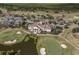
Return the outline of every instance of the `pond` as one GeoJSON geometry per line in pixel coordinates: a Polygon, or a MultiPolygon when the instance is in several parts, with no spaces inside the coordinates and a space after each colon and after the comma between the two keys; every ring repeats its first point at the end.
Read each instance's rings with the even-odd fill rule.
{"type": "Polygon", "coordinates": [[[8,46],[0,44],[0,51],[9,51],[13,50],[16,51],[20,50],[20,53],[17,55],[37,55],[38,54],[36,48],[36,43],[35,45],[34,40],[31,39],[27,41],[28,42],[23,41],[19,43],[13,44],[15,45],[10,45],[8,46]]]}

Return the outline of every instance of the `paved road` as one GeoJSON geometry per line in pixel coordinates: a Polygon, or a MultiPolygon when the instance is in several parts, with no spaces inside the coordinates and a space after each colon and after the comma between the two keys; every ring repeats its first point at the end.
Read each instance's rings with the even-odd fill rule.
{"type": "MultiPolygon", "coordinates": [[[[67,39],[63,36],[64,34],[64,30],[60,35],[56,35],[48,34],[36,34],[39,36],[58,36],[63,39],[76,49],[79,50],[79,47],[76,45],[72,43],[74,42],[72,42],[68,39],[67,39]]],[[[71,30],[75,27],[77,26],[73,24],[74,25],[71,25],[69,30],[71,30]]],[[[69,32],[68,30],[67,32],[69,32]]]]}
{"type": "Polygon", "coordinates": [[[58,36],[61,37],[63,39],[76,49],[79,50],[79,47],[78,47],[71,42],[67,39],[62,36],[58,36]]]}
{"type": "Polygon", "coordinates": [[[59,35],[47,34],[36,34],[39,36],[57,36],[59,35]]]}
{"type": "MultiPolygon", "coordinates": [[[[66,37],[63,36],[66,34],[66,36],[68,32],[71,33],[71,31],[74,27],[78,27],[76,26],[78,25],[72,24],[69,29],[69,30],[66,31],[66,33],[64,33],[64,31],[58,36],[61,37],[63,39],[76,49],[79,50],[79,48],[78,44],[73,44],[75,43],[77,43],[72,40],[74,38],[72,37],[71,37],[72,43],[69,38],[68,40],[66,37]]],[[[69,35],[69,37],[72,36],[73,35],[69,35]]]]}

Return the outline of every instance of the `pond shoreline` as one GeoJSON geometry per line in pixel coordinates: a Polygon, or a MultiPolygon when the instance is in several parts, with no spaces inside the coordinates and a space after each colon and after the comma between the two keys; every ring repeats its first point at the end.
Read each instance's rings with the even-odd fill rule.
{"type": "Polygon", "coordinates": [[[33,40],[29,40],[26,42],[23,41],[12,45],[6,45],[0,44],[0,51],[8,51],[12,50],[16,51],[20,50],[22,51],[18,54],[21,55],[37,55],[38,53],[37,52],[36,45],[33,40]],[[29,47],[29,45],[30,45],[30,46],[29,47]]]}

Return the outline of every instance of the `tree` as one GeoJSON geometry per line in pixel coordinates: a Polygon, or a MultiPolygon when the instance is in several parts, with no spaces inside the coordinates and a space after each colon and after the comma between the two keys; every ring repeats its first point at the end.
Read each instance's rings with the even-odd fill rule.
{"type": "Polygon", "coordinates": [[[69,29],[69,25],[67,24],[63,27],[67,29],[68,27],[69,29]]]}
{"type": "Polygon", "coordinates": [[[0,14],[2,14],[2,11],[0,9],[0,14]]]}
{"type": "Polygon", "coordinates": [[[35,19],[36,18],[35,15],[31,15],[31,17],[35,19]]]}
{"type": "Polygon", "coordinates": [[[35,45],[36,44],[39,37],[36,35],[32,34],[28,34],[27,36],[29,39],[30,40],[34,40],[35,45]]]}
{"type": "Polygon", "coordinates": [[[63,29],[60,27],[56,27],[54,28],[53,28],[51,32],[52,32],[52,33],[57,35],[61,33],[63,29]]]}
{"type": "Polygon", "coordinates": [[[1,55],[6,55],[7,52],[5,51],[1,51],[1,55]]]}
{"type": "Polygon", "coordinates": [[[72,21],[74,22],[73,23],[77,24],[78,20],[76,19],[72,21]]]}
{"type": "Polygon", "coordinates": [[[2,51],[1,55],[15,55],[20,53],[21,51],[22,50],[13,51],[15,50],[11,50],[9,51],[2,51]]]}
{"type": "Polygon", "coordinates": [[[46,19],[46,16],[45,15],[41,15],[42,18],[45,19],[46,19]]]}
{"type": "Polygon", "coordinates": [[[50,19],[54,19],[54,17],[48,14],[47,13],[47,18],[50,19]]]}
{"type": "Polygon", "coordinates": [[[79,27],[75,27],[77,28],[72,29],[72,32],[75,33],[79,32],[79,27]]]}

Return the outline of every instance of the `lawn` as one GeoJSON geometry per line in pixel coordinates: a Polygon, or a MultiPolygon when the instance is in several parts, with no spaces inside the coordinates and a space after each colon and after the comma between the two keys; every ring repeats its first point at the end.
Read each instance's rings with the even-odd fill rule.
{"type": "Polygon", "coordinates": [[[67,55],[71,54],[71,50],[69,46],[67,46],[69,47],[65,49],[61,48],[60,44],[58,40],[61,40],[59,38],[52,36],[44,36],[40,37],[40,38],[37,44],[37,48],[38,54],[40,54],[39,50],[40,52],[40,48],[46,48],[46,54],[49,55],[67,55]]]}
{"type": "Polygon", "coordinates": [[[0,42],[8,41],[11,40],[15,40],[15,39],[19,42],[23,40],[25,36],[25,34],[22,29],[9,29],[11,28],[5,30],[1,32],[0,33],[0,42]],[[19,30],[22,34],[16,34],[19,30]]]}
{"type": "Polygon", "coordinates": [[[79,6],[79,4],[70,4],[70,3],[69,4],[68,3],[67,4],[61,4],[61,3],[58,3],[58,4],[57,3],[54,4],[54,3],[38,3],[38,4],[37,3],[27,3],[27,4],[23,4],[21,3],[21,4],[19,3],[19,4],[14,3],[14,4],[0,4],[1,7],[5,7],[9,9],[13,8],[16,9],[17,6],[17,10],[19,8],[21,9],[21,8],[49,8],[49,9],[57,9],[58,10],[58,9],[65,9],[65,10],[77,10],[79,8],[78,6],[79,6]],[[7,7],[6,6],[7,6],[7,7]],[[14,7],[15,7],[15,8],[14,7]]]}

